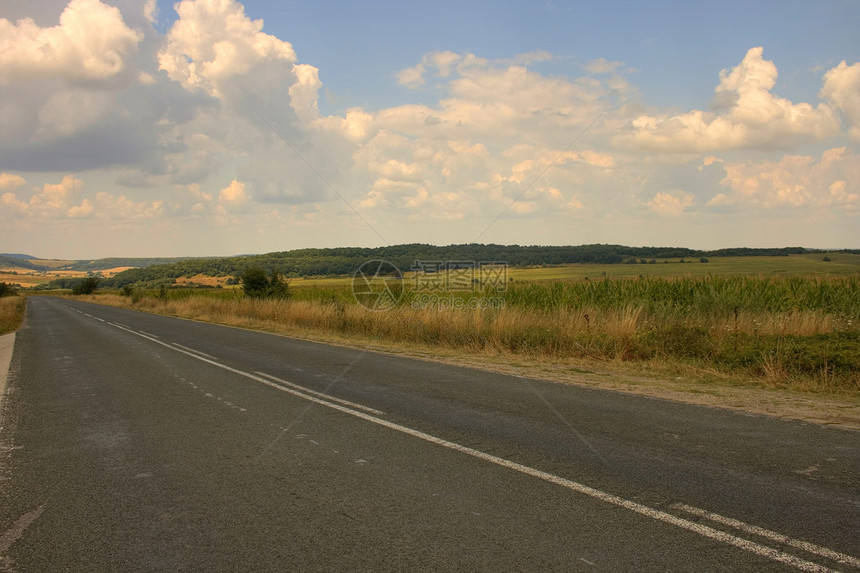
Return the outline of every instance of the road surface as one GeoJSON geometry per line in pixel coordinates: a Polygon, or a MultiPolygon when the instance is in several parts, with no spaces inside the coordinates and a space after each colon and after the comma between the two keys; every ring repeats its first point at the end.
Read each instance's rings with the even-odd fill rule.
{"type": "Polygon", "coordinates": [[[860,570],[860,432],[552,383],[65,300],[30,297],[24,327],[17,333],[0,421],[0,571],[793,571],[860,570]]]}

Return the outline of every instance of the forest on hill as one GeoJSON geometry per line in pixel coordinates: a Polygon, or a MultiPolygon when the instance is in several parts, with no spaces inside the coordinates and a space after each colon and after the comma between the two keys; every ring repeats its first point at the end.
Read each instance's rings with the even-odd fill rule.
{"type": "MultiPolygon", "coordinates": [[[[734,256],[783,256],[813,252],[805,248],[795,247],[770,249],[736,248],[706,251],[675,247],[631,247],[619,245],[598,244],[574,246],[533,246],[482,244],[469,244],[442,246],[423,244],[406,244],[373,248],[350,247],[317,249],[302,249],[257,255],[174,260],[166,264],[153,264],[123,271],[110,278],[102,279],[100,286],[119,288],[129,284],[148,287],[173,284],[175,279],[200,275],[220,277],[241,275],[248,267],[261,267],[270,272],[275,271],[288,278],[315,276],[327,277],[352,275],[364,262],[380,259],[389,262],[406,273],[419,262],[502,262],[512,267],[524,267],[580,263],[615,264],[652,262],[668,259],[734,256]]],[[[130,265],[143,259],[100,259],[111,262],[110,266],[94,265],[89,267],[81,266],[80,271],[130,265]]],[[[72,279],[59,279],[48,284],[43,288],[70,288],[72,279]]]]}

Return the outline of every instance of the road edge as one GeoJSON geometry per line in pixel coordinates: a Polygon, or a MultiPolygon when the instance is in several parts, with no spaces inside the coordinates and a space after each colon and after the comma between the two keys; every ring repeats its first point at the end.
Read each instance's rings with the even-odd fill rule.
{"type": "Polygon", "coordinates": [[[5,398],[6,394],[5,389],[12,357],[16,332],[0,335],[0,405],[5,398]]]}

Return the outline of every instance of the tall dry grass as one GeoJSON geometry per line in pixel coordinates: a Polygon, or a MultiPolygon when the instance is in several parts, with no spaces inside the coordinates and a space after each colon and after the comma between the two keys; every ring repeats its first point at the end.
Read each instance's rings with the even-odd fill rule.
{"type": "Polygon", "coordinates": [[[0,297],[0,335],[15,331],[20,327],[24,314],[26,306],[26,299],[21,296],[9,296],[7,297],[0,297]]]}

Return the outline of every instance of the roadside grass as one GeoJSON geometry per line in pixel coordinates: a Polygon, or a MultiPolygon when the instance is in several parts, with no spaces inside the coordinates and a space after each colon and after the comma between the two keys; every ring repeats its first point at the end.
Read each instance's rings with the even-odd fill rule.
{"type": "Polygon", "coordinates": [[[502,308],[465,309],[414,306],[415,298],[407,294],[398,306],[386,311],[371,312],[356,303],[347,285],[299,287],[291,283],[291,300],[256,300],[243,297],[240,291],[216,289],[169,289],[162,296],[149,292],[130,297],[102,294],[82,299],[163,314],[306,337],[345,341],[351,344],[407,345],[431,353],[442,350],[469,356],[493,356],[502,361],[535,360],[588,368],[600,365],[670,377],[696,378],[706,384],[715,383],[856,396],[860,388],[860,275],[832,276],[704,276],[694,277],[653,277],[571,281],[514,282],[508,286],[502,308]]]}
{"type": "Polygon", "coordinates": [[[26,306],[26,298],[22,296],[9,296],[0,298],[0,335],[15,331],[19,328],[22,322],[26,306]]]}

